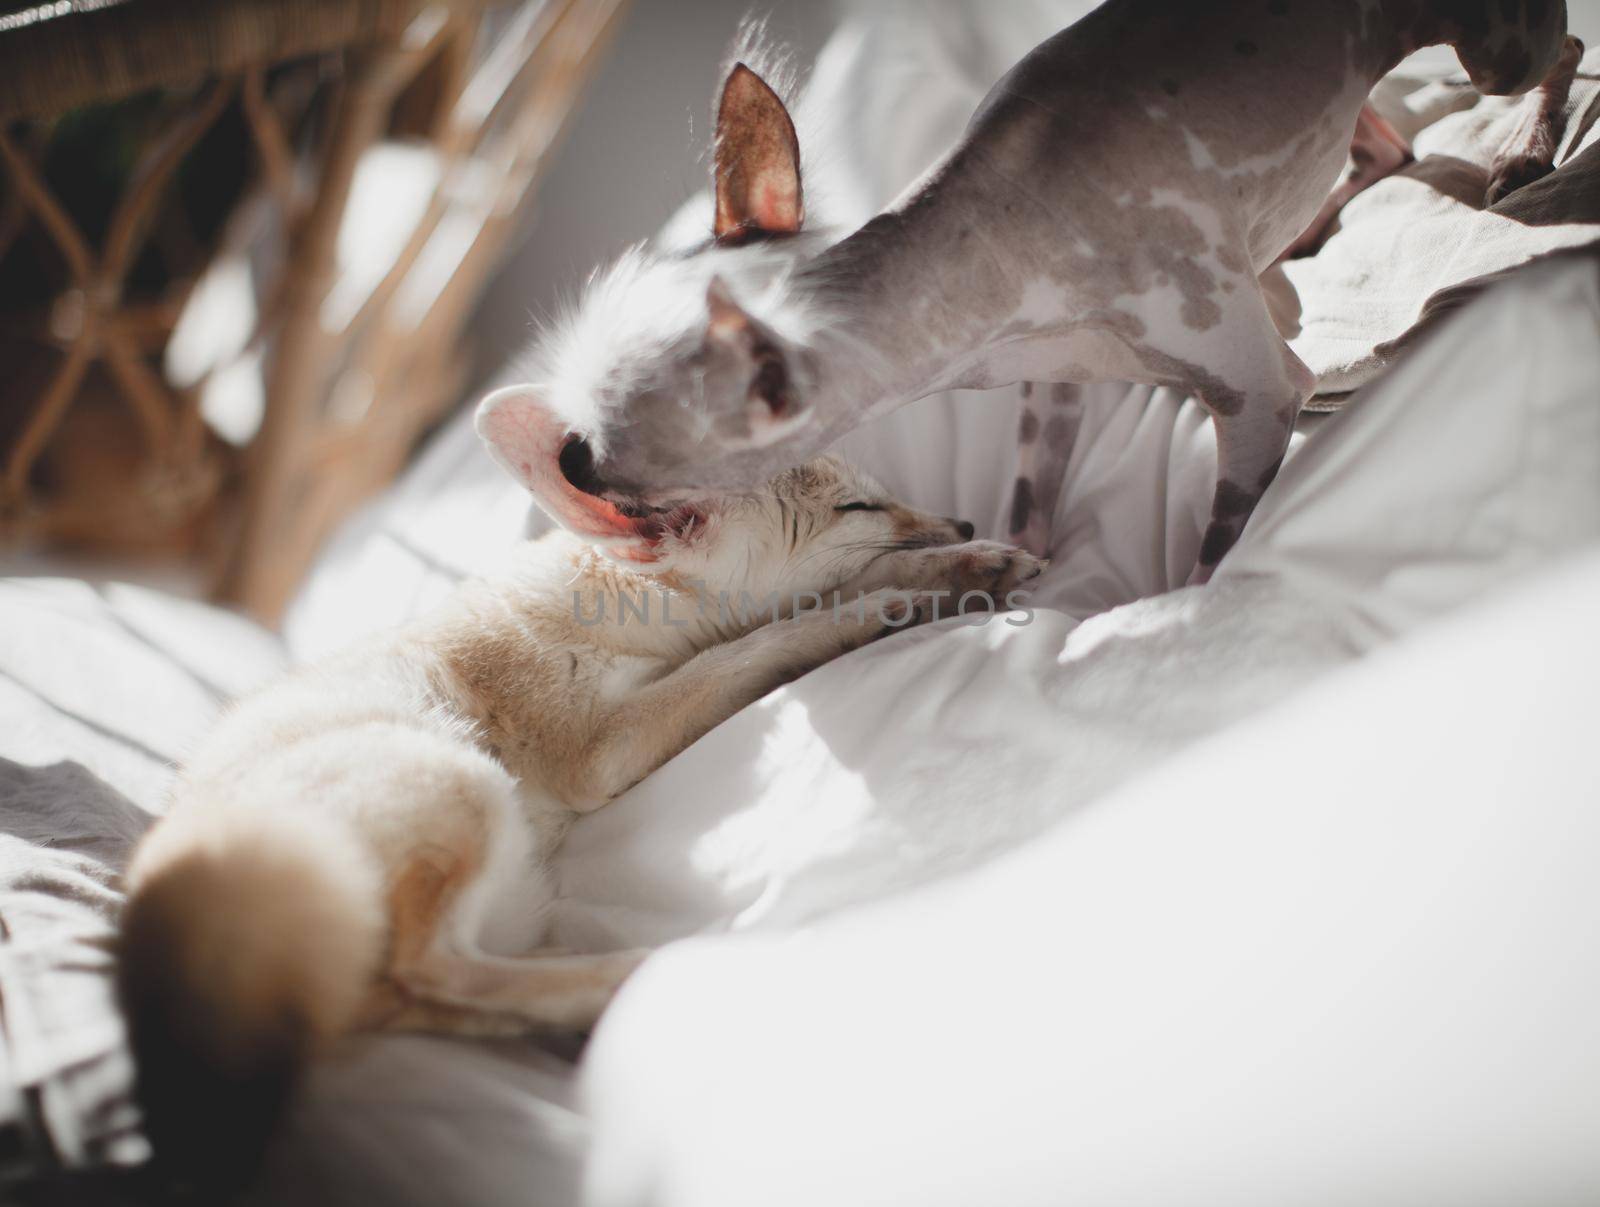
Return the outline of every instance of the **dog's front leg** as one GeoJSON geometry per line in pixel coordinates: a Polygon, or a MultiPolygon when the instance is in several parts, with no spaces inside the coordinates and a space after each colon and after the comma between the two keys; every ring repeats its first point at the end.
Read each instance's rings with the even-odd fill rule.
{"type": "Polygon", "coordinates": [[[1410,144],[1368,103],[1359,115],[1350,146],[1345,173],[1309,227],[1280,255],[1280,260],[1315,254],[1330,234],[1336,218],[1347,203],[1366,189],[1395,172],[1413,159],[1410,144]]]}
{"type": "Polygon", "coordinates": [[[874,639],[926,618],[918,599],[900,591],[882,590],[860,595],[848,591],[839,607],[826,606],[766,624],[735,640],[702,651],[673,672],[630,695],[600,718],[589,751],[582,798],[571,803],[580,813],[593,810],[627,789],[726,719],[778,687],[874,639]]]}
{"type": "Polygon", "coordinates": [[[1485,206],[1493,206],[1516,190],[1540,179],[1553,170],[1556,152],[1565,128],[1565,107],[1585,47],[1579,38],[1568,36],[1555,67],[1546,79],[1520,101],[1518,122],[1512,133],[1501,146],[1492,164],[1485,199],[1485,206]]]}

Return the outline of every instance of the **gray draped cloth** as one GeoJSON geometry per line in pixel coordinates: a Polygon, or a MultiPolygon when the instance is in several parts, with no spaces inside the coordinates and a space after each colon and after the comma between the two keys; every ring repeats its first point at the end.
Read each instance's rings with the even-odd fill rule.
{"type": "MultiPolygon", "coordinates": [[[[0,579],[0,1201],[53,1201],[39,1177],[89,1169],[120,1169],[140,1163],[148,1153],[130,1095],[133,1070],[114,996],[112,939],[121,899],[117,881],[131,846],[154,819],[185,747],[212,721],[223,700],[280,668],[284,657],[275,639],[248,622],[198,604],[132,588],[64,580],[0,579]]],[[[87,1190],[76,1181],[60,1201],[82,1203],[87,1190]]]]}
{"type": "Polygon", "coordinates": [[[120,901],[115,878],[131,844],[149,823],[149,815],[76,762],[33,767],[0,758],[0,1177],[38,1174],[40,1168],[135,1164],[147,1153],[129,1095],[133,1069],[112,995],[110,942],[120,901]]]}

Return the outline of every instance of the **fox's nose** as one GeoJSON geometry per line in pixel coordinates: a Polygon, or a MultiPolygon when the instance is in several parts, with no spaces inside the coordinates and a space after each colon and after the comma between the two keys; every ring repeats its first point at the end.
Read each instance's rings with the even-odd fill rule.
{"type": "Polygon", "coordinates": [[[962,541],[970,541],[974,537],[975,527],[971,522],[949,518],[948,522],[952,523],[962,541]]]}

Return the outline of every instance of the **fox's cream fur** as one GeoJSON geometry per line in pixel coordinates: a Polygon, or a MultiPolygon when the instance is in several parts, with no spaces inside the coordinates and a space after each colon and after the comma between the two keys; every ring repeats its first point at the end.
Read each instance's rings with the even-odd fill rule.
{"type": "Polygon", "coordinates": [[[121,981],[156,1150],[214,1165],[248,1166],[303,1059],[326,1041],[357,1027],[489,1033],[591,1024],[643,953],[529,955],[541,941],[552,888],[544,864],[573,815],[598,808],[745,705],[787,681],[926,613],[929,591],[1008,593],[1041,564],[1009,546],[969,541],[971,526],[909,510],[839,462],[826,458],[778,476],[763,494],[717,501],[665,518],[645,574],[558,532],[523,548],[504,577],[466,585],[439,613],[357,650],[287,678],[235,707],[183,770],[171,810],[140,847],[129,871],[121,981]],[[719,593],[781,600],[778,619],[720,606],[719,593]],[[834,592],[861,605],[794,613],[791,601],[834,592]]]}

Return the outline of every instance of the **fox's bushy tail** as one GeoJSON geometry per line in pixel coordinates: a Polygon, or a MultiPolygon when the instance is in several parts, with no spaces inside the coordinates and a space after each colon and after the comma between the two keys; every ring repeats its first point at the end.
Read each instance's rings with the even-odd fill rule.
{"type": "Polygon", "coordinates": [[[212,1186],[241,1185],[258,1166],[306,1060],[320,1043],[350,1028],[382,953],[385,934],[381,879],[371,859],[340,819],[303,810],[211,814],[197,801],[184,816],[166,821],[134,860],[120,939],[119,988],[136,1064],[137,1093],[158,1167],[186,1181],[212,1186]]]}

